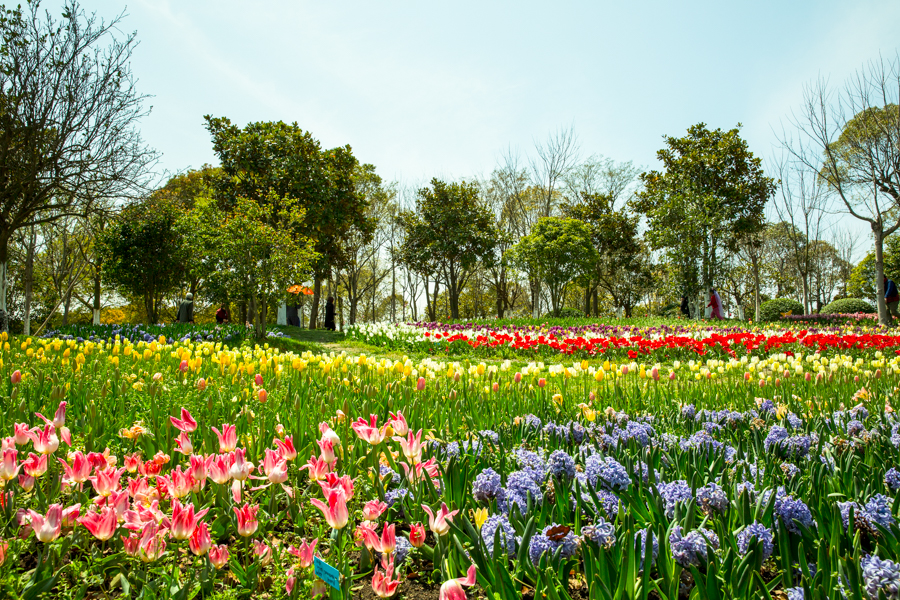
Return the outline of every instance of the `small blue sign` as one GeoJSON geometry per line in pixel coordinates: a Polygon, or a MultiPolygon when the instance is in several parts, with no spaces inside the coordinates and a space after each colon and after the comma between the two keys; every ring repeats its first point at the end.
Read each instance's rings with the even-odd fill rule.
{"type": "Polygon", "coordinates": [[[326,584],[335,589],[340,590],[340,573],[336,568],[328,564],[317,556],[314,556],[314,572],[316,576],[323,580],[326,584]]]}

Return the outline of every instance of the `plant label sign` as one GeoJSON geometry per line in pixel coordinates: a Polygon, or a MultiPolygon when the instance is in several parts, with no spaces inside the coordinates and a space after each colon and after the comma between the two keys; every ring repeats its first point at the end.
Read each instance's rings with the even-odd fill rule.
{"type": "Polygon", "coordinates": [[[340,573],[336,568],[328,564],[317,556],[314,556],[314,572],[316,576],[323,580],[326,584],[335,589],[340,590],[340,573]]]}

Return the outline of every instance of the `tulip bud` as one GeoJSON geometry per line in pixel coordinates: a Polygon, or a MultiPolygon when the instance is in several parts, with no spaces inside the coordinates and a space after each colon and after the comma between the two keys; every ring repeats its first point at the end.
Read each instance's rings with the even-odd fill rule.
{"type": "Polygon", "coordinates": [[[514,382],[517,383],[517,384],[521,382],[522,376],[521,372],[516,372],[514,376],[514,382]]]}
{"type": "Polygon", "coordinates": [[[19,370],[15,370],[11,375],[10,379],[13,385],[17,385],[21,382],[22,376],[21,372],[19,370]]]}
{"type": "Polygon", "coordinates": [[[425,532],[424,525],[421,523],[412,524],[410,529],[409,540],[412,546],[418,548],[425,544],[425,532]]]}
{"type": "Polygon", "coordinates": [[[264,389],[260,389],[258,392],[258,398],[260,403],[265,403],[267,399],[267,391],[264,389]]]}

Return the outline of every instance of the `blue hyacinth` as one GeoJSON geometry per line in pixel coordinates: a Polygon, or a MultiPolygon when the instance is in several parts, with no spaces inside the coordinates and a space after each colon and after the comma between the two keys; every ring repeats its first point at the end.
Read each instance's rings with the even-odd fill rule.
{"type": "Polygon", "coordinates": [[[674,517],[674,513],[677,503],[684,501],[693,499],[693,495],[690,487],[685,480],[678,480],[670,483],[662,483],[657,486],[658,491],[665,502],[665,510],[668,518],[674,517]]]}
{"type": "Polygon", "coordinates": [[[725,492],[720,486],[712,482],[698,489],[697,488],[695,498],[698,505],[704,513],[708,515],[717,514],[724,514],[730,506],[730,503],[725,492]]]}
{"type": "Polygon", "coordinates": [[[774,550],[773,533],[771,530],[760,523],[755,522],[744,528],[737,536],[737,544],[740,555],[745,555],[749,550],[751,542],[759,542],[762,544],[763,556],[763,561],[767,560],[772,554],[774,550]]]}
{"type": "Polygon", "coordinates": [[[884,478],[885,483],[892,491],[896,491],[900,490],[900,472],[897,471],[897,469],[893,467],[887,471],[884,478]]]}
{"type": "Polygon", "coordinates": [[[548,462],[549,473],[555,477],[568,480],[574,478],[576,470],[575,461],[569,454],[561,450],[557,450],[550,454],[548,462]]]}
{"type": "Polygon", "coordinates": [[[892,561],[874,556],[866,556],[860,562],[862,568],[863,578],[866,593],[870,599],[877,599],[881,591],[887,598],[897,600],[900,596],[900,565],[892,561]]]}
{"type": "Polygon", "coordinates": [[[708,546],[718,550],[719,540],[715,533],[709,530],[701,528],[682,535],[682,528],[676,525],[669,537],[669,542],[673,557],[677,563],[684,567],[699,566],[706,562],[708,546]]]}
{"type": "Polygon", "coordinates": [[[582,527],[582,535],[584,539],[588,540],[601,547],[606,548],[610,548],[615,545],[616,539],[614,526],[600,517],[595,524],[588,526],[582,527]]]}
{"type": "Polygon", "coordinates": [[[545,553],[555,554],[561,548],[560,557],[564,559],[570,558],[576,554],[579,546],[580,540],[572,531],[568,531],[560,540],[552,539],[547,535],[549,531],[558,525],[552,524],[544,528],[541,534],[533,535],[529,549],[529,555],[532,561],[536,565],[539,563],[541,556],[545,553]]]}
{"type": "Polygon", "coordinates": [[[473,495],[476,500],[482,502],[488,502],[501,497],[503,491],[502,486],[501,476],[491,468],[487,468],[477,475],[473,484],[473,495]]]}
{"type": "Polygon", "coordinates": [[[501,544],[505,547],[507,555],[511,557],[515,555],[518,541],[514,530],[507,517],[502,515],[491,515],[483,524],[481,530],[481,536],[490,554],[493,555],[496,532],[500,531],[499,538],[501,544]]]}

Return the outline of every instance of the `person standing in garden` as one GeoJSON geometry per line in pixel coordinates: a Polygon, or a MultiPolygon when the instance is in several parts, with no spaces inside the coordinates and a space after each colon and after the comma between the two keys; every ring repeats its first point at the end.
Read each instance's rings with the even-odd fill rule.
{"type": "Polygon", "coordinates": [[[336,327],[335,322],[335,300],[333,296],[329,296],[326,303],[324,322],[325,329],[332,331],[335,331],[336,327]]]}
{"type": "Polygon", "coordinates": [[[707,307],[712,307],[712,315],[715,319],[722,320],[723,318],[721,310],[722,310],[722,303],[720,297],[714,288],[710,288],[710,301],[707,307]]]}
{"type": "Polygon", "coordinates": [[[689,301],[687,295],[683,295],[681,300],[680,309],[681,314],[685,317],[689,319],[690,317],[690,312],[689,301]]]}
{"type": "Polygon", "coordinates": [[[192,293],[187,293],[184,300],[180,305],[177,313],[176,322],[180,324],[184,324],[188,323],[193,324],[194,321],[193,316],[193,303],[192,301],[193,297],[192,293]]]}
{"type": "Polygon", "coordinates": [[[900,318],[900,314],[898,314],[898,304],[900,304],[900,293],[895,282],[889,279],[885,275],[884,279],[885,295],[885,300],[888,311],[888,317],[892,324],[894,316],[900,318]]]}
{"type": "Polygon", "coordinates": [[[223,303],[220,308],[216,311],[215,316],[217,324],[222,324],[230,322],[230,313],[226,304],[223,303]]]}

